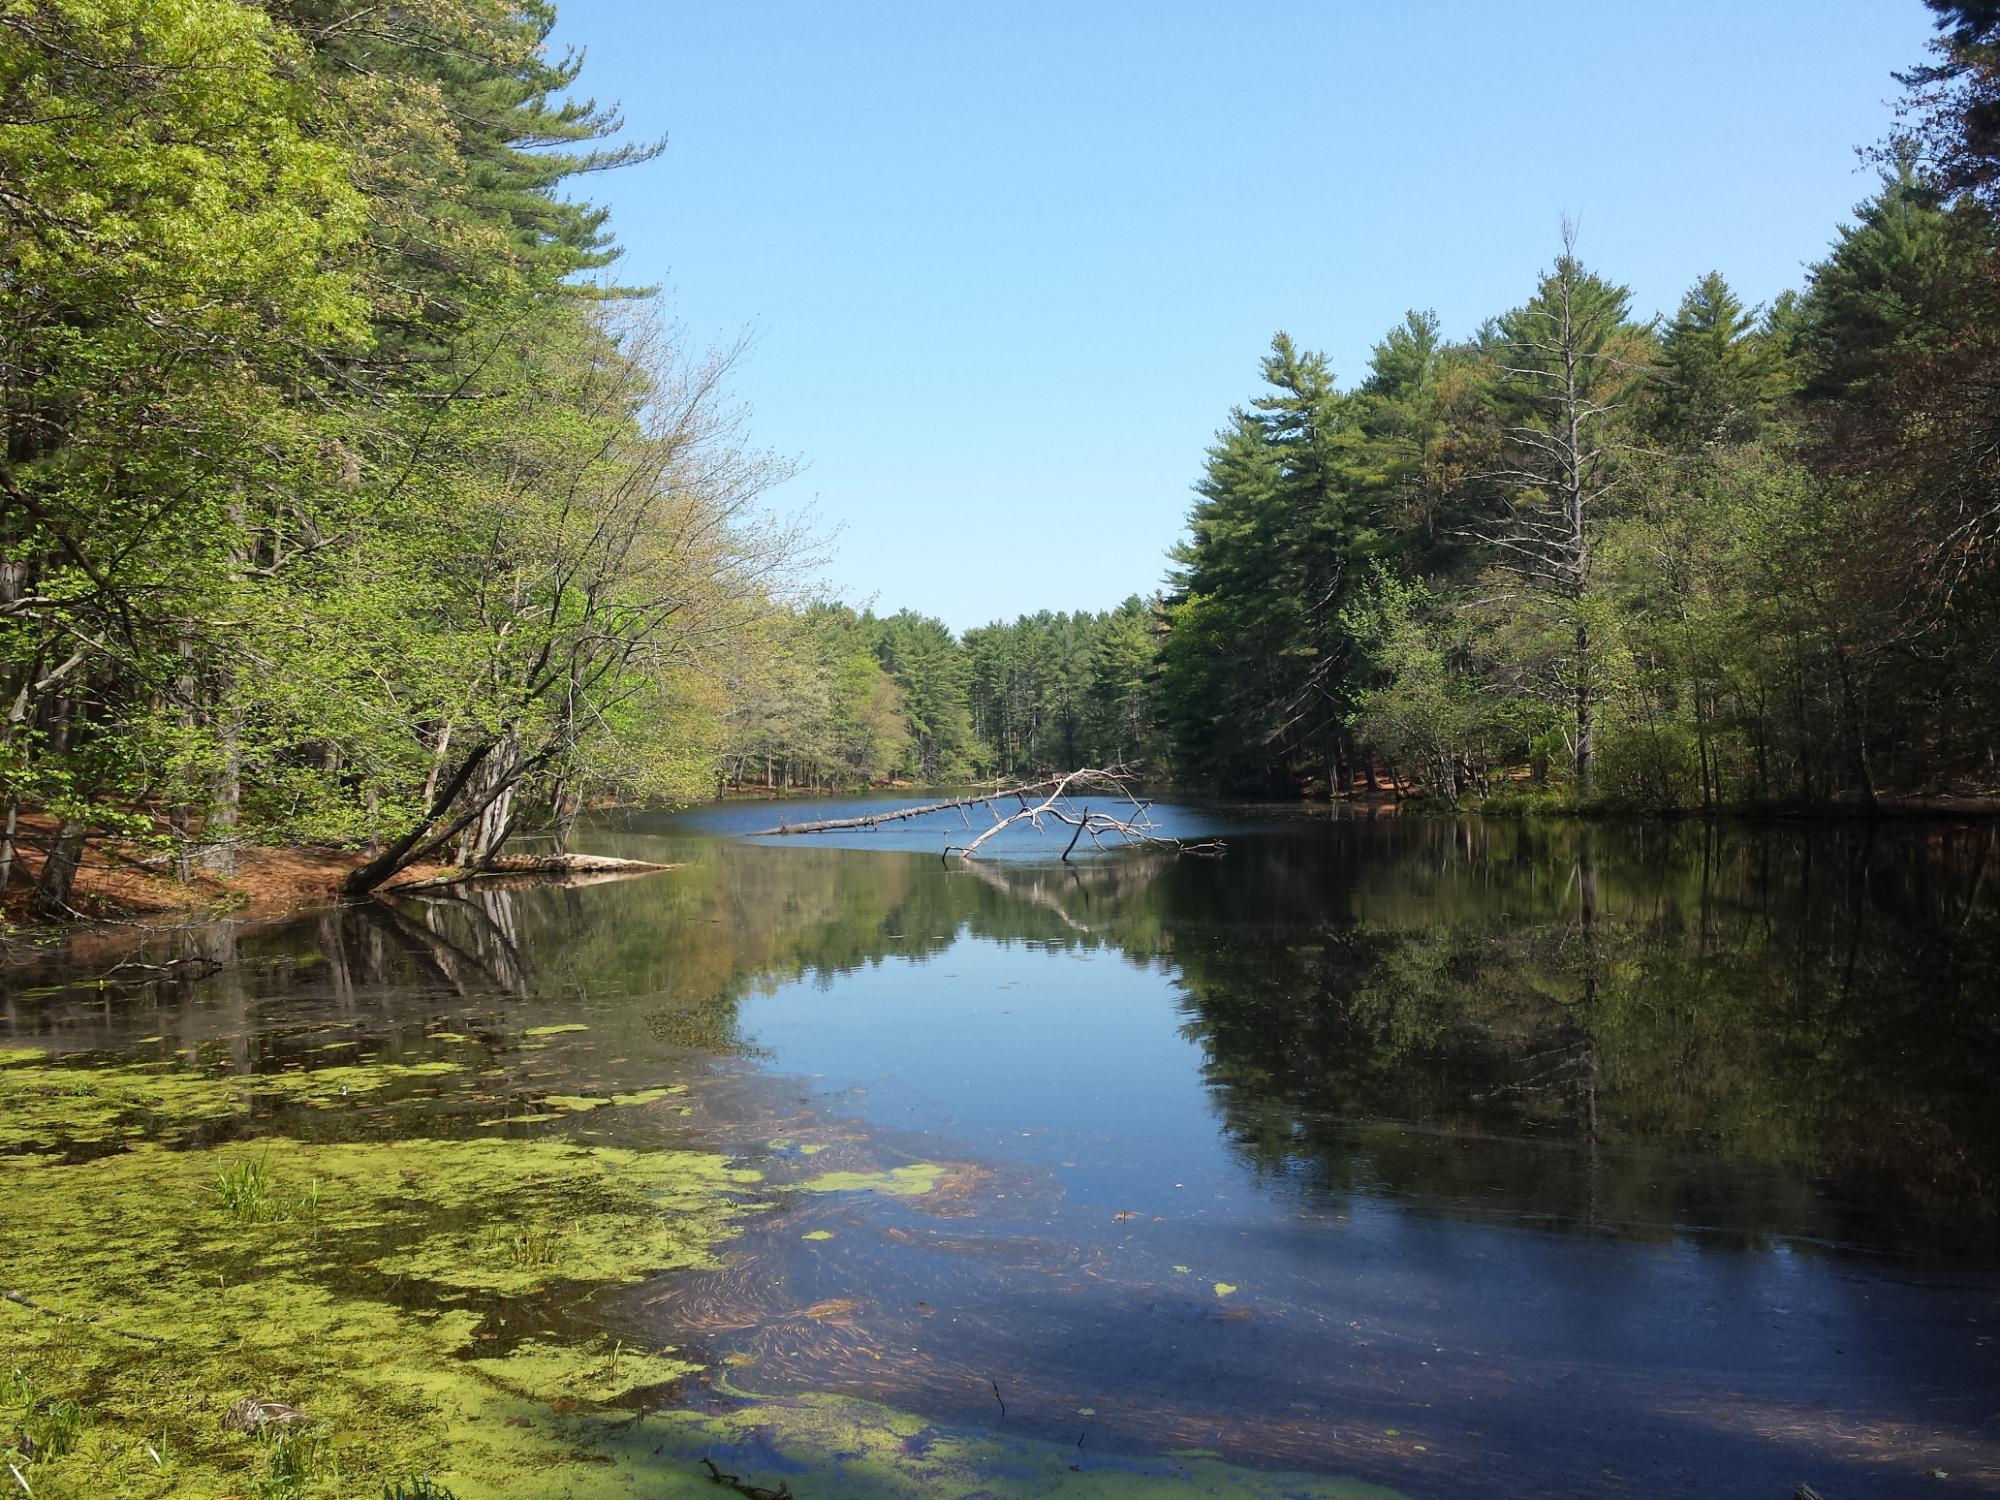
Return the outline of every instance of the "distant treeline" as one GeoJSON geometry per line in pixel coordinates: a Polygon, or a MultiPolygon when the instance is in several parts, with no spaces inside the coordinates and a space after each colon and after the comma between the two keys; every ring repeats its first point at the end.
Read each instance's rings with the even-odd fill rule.
{"type": "Polygon", "coordinates": [[[897,780],[930,784],[1086,765],[1157,768],[1165,763],[1154,708],[1157,607],[1134,596],[1110,612],[1039,613],[954,635],[942,621],[905,611],[883,619],[834,604],[816,605],[771,623],[770,649],[757,653],[758,671],[735,684],[721,776],[730,786],[846,788],[897,780]]]}
{"type": "Polygon", "coordinates": [[[1796,291],[1748,308],[1718,272],[1701,276],[1669,318],[1636,317],[1626,288],[1582,263],[1571,232],[1522,302],[1457,341],[1418,311],[1381,339],[1361,380],[1342,386],[1324,359],[1280,333],[1262,363],[1263,391],[1230,415],[1212,447],[1164,595],[1100,617],[1043,615],[952,637],[937,621],[821,615],[802,620],[801,671],[740,708],[730,767],[739,780],[941,779],[1121,759],[1190,783],[1265,794],[1357,789],[1652,809],[1875,801],[1877,794],[2000,789],[2000,9],[1932,0],[1940,31],[1931,62],[1908,73],[1903,125],[1879,153],[1884,180],[1796,291]]]}
{"type": "Polygon", "coordinates": [[[1456,342],[1420,312],[1384,336],[1360,382],[1341,387],[1323,359],[1280,334],[1263,363],[1264,392],[1233,414],[1213,445],[1165,606],[1158,703],[1180,773],[1245,789],[1396,777],[1450,800],[1491,790],[1501,770],[1526,765],[1562,799],[1663,809],[1796,800],[1873,802],[1878,792],[2000,787],[2000,43],[2000,8],[1932,0],[1941,33],[1931,64],[1909,73],[1904,125],[1881,153],[1884,180],[1796,292],[1747,308],[1718,273],[1702,276],[1667,319],[1635,318],[1626,289],[1580,262],[1571,236],[1522,302],[1456,342]]]}

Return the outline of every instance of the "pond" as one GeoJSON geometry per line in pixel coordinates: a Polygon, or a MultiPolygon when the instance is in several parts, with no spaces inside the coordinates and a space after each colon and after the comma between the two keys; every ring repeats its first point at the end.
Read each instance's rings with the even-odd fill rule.
{"type": "Polygon", "coordinates": [[[241,1471],[282,1492],[367,1494],[422,1476],[460,1496],[716,1493],[704,1457],[745,1492],[943,1494],[1789,1495],[1804,1481],[1831,1498],[2000,1491],[2000,918],[1993,825],[1632,825],[1364,817],[1245,806],[1160,808],[1167,832],[1226,840],[1223,856],[1061,854],[1062,839],[1011,831],[975,863],[940,858],[958,816],[822,836],[751,837],[771,824],[889,804],[727,805],[603,822],[579,847],[673,864],[658,874],[563,887],[498,882],[255,925],[198,929],[15,972],[0,1020],[0,1282],[29,1300],[0,1307],[0,1449],[24,1436],[35,1494],[184,1494],[241,1471]],[[297,1434],[220,1433],[228,1404],[252,1396],[325,1409],[297,1434]],[[184,1386],[163,1395],[150,1338],[186,1345],[184,1386]]]}

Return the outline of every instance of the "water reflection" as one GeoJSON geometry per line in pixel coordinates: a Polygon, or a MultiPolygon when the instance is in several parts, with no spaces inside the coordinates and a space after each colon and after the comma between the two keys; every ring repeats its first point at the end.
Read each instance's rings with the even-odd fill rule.
{"type": "Polygon", "coordinates": [[[22,972],[6,1004],[13,1037],[74,1049],[179,1051],[251,1074],[308,1063],[330,1045],[389,1061],[453,1055],[467,1071],[318,1128],[398,1129],[397,1109],[424,1110],[427,1129],[549,1129],[722,1148],[784,1175],[924,1159],[948,1164],[950,1191],[910,1201],[789,1200],[721,1271],[672,1279],[597,1315],[673,1337],[685,1329],[756,1390],[849,1390],[974,1426],[990,1423],[998,1384],[1013,1428],[1070,1444],[1094,1422],[1122,1442],[1218,1448],[1235,1460],[1353,1471],[1425,1493],[1751,1492],[1832,1474],[1842,1495],[1905,1493],[1933,1463],[1975,1488],[2000,1485],[1994,1316],[2000,941],[1991,827],[1727,828],[1238,819],[1227,859],[945,862],[916,849],[734,843],[667,819],[596,829],[590,849],[678,863],[669,873],[578,889],[490,884],[249,929],[186,932],[134,956],[106,989],[22,972]],[[692,1085],[648,1108],[551,1121],[548,1096],[692,1085]]]}
{"type": "MultiPolygon", "coordinates": [[[[1989,828],[1638,829],[1408,821],[1267,825],[1218,862],[1149,854],[1072,866],[1007,860],[966,865],[910,854],[688,838],[677,825],[599,830],[594,849],[677,860],[670,874],[579,889],[492,883],[248,929],[196,928],[112,975],[127,985],[54,1006],[16,982],[5,1013],[17,1029],[99,1046],[172,1010],[179,1043],[218,1043],[249,1068],[266,1024],[314,1010],[393,1022],[420,1007],[476,997],[498,1016],[626,1000],[652,1044],[721,1053],[744,1049],[743,1002],[893,963],[924,965],[972,942],[1118,959],[1163,977],[1228,1140],[1264,1182],[1318,1202],[1366,1192],[1432,1211],[1644,1237],[1686,1232],[1749,1245],[1784,1236],[1885,1249],[1993,1251],[2000,1124],[1987,1086],[2000,1064],[2000,917],[1989,876],[1996,834],[1989,828]]],[[[1038,1015],[1017,1029],[1014,1086],[1025,1084],[1037,1051],[1059,1056],[1083,1018],[1038,1015]]]]}

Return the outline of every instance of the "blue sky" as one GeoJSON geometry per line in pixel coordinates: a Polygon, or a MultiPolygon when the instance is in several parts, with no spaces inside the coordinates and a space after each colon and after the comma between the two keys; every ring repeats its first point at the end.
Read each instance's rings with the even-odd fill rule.
{"type": "Polygon", "coordinates": [[[1572,215],[1587,264],[1631,286],[1640,311],[1671,310],[1689,283],[1717,268],[1752,302],[1794,285],[1875,179],[1854,153],[1890,124],[1895,70],[1918,60],[1931,29],[1920,0],[1656,0],[1648,5],[1534,0],[1408,4],[663,3],[659,0],[561,0],[557,41],[589,49],[581,91],[621,103],[634,136],[669,138],[657,162],[588,182],[585,194],[612,207],[627,281],[661,283],[692,340],[755,339],[736,381],[756,441],[807,465],[771,499],[837,530],[824,578],[842,598],[937,614],[956,629],[1039,609],[1104,608],[1160,585],[1211,435],[1256,388],[1256,362],[1277,329],[1329,354],[1343,382],[1360,375],[1372,343],[1410,307],[1434,307],[1453,336],[1523,299],[1572,215]]]}

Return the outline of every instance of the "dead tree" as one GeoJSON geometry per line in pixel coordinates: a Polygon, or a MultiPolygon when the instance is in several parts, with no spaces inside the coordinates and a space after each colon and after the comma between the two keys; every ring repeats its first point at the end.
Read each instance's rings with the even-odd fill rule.
{"type": "Polygon", "coordinates": [[[1041,833],[1054,826],[1073,830],[1061,857],[1066,863],[1086,837],[1096,849],[1136,846],[1198,854],[1219,854],[1224,846],[1216,840],[1183,840],[1160,835],[1148,804],[1133,790],[1131,774],[1117,767],[1107,769],[1081,768],[1029,783],[923,805],[852,817],[778,826],[757,831],[752,837],[802,835],[859,829],[946,812],[984,808],[993,822],[962,845],[947,844],[943,854],[969,859],[1004,830],[1024,823],[1041,833]],[[1076,798],[1094,792],[1110,796],[1120,809],[1116,814],[1082,805],[1076,798]]]}
{"type": "Polygon", "coordinates": [[[1616,436],[1634,386],[1643,373],[1644,347],[1627,318],[1627,292],[1586,271],[1575,257],[1575,226],[1564,221],[1561,254],[1529,303],[1499,320],[1498,369],[1506,411],[1504,466],[1480,477],[1502,497],[1498,514],[1459,532],[1485,549],[1495,565],[1541,603],[1568,639],[1568,655],[1554,664],[1570,716],[1576,786],[1587,797],[1593,782],[1596,706],[1604,693],[1603,645],[1593,635],[1586,599],[1592,583],[1594,539],[1605,503],[1619,483],[1623,445],[1616,436]]]}

